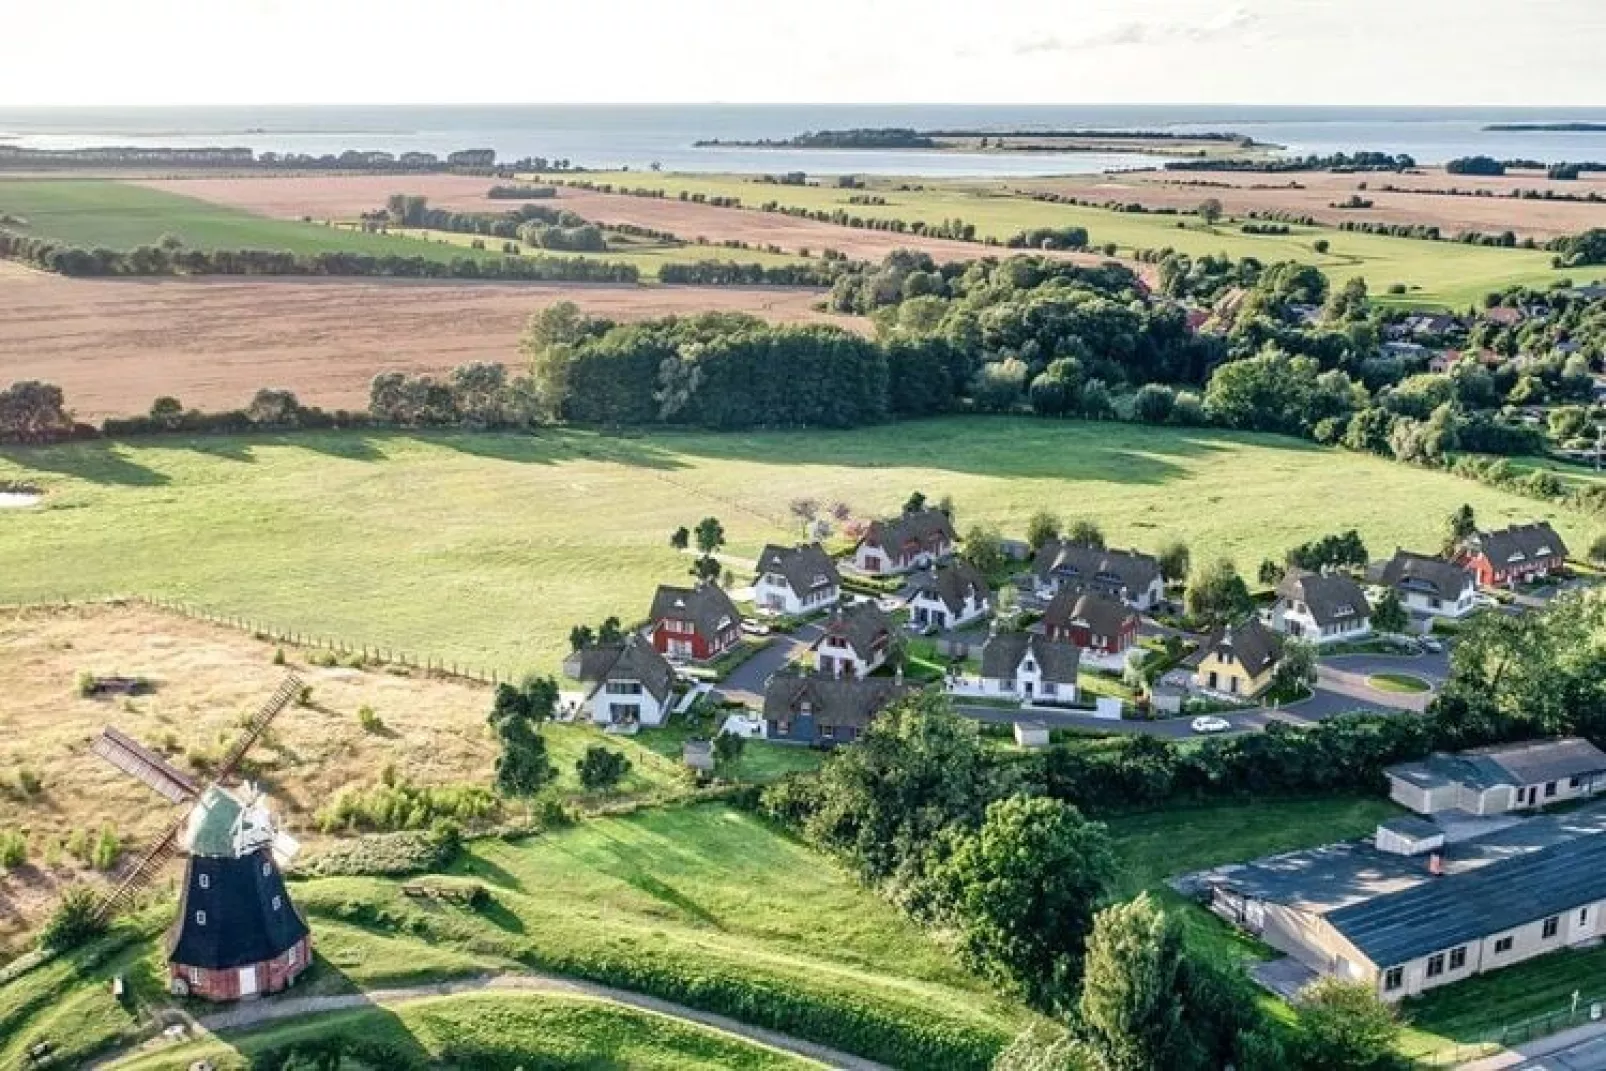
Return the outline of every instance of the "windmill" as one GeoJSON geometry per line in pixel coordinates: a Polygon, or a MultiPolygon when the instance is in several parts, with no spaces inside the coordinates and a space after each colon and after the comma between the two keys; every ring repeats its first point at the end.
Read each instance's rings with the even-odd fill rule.
{"type": "Polygon", "coordinates": [[[203,786],[133,738],[110,726],[91,744],[92,752],[185,810],[131,868],[99,906],[102,921],[118,913],[178,855],[187,857],[180,912],[167,933],[170,991],[222,1002],[274,992],[290,986],[310,961],[310,934],[306,923],[290,901],[280,870],[299,849],[293,838],[273,827],[264,796],[248,781],[233,788],[224,785],[275,718],[298,693],[302,682],[291,674],[252,717],[220,763],[213,782],[203,786]]]}

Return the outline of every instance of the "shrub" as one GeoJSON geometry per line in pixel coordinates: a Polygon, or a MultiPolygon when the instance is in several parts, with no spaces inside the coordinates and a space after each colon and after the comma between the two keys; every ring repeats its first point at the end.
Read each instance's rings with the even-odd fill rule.
{"type": "Polygon", "coordinates": [[[27,862],[28,844],[26,836],[21,832],[9,830],[0,830],[0,869],[13,869],[21,866],[27,862]]]}
{"type": "Polygon", "coordinates": [[[97,678],[93,673],[86,670],[78,673],[75,684],[76,695],[86,698],[95,696],[98,685],[97,678]]]}
{"type": "Polygon", "coordinates": [[[40,947],[49,952],[63,952],[77,947],[104,932],[105,924],[99,913],[100,899],[90,887],[84,884],[73,884],[64,891],[55,909],[41,930],[38,938],[40,947]]]}
{"type": "Polygon", "coordinates": [[[588,747],[581,759],[577,761],[576,767],[582,787],[590,791],[604,791],[615,787],[631,769],[630,760],[622,753],[597,745],[588,747]]]}
{"type": "Polygon", "coordinates": [[[308,707],[312,705],[313,689],[311,685],[302,685],[299,689],[296,696],[296,705],[303,707],[308,707]]]}
{"type": "Polygon", "coordinates": [[[372,787],[343,789],[317,813],[317,823],[322,832],[349,831],[388,831],[426,829],[439,819],[450,818],[463,823],[485,822],[500,813],[500,804],[490,789],[476,785],[417,786],[403,780],[392,784],[383,783],[372,787]]]}
{"type": "Polygon", "coordinates": [[[283,648],[277,648],[274,653],[272,660],[273,666],[284,666],[287,660],[283,648]]]}
{"type": "Polygon", "coordinates": [[[429,830],[416,830],[366,835],[342,841],[300,863],[297,868],[300,873],[321,877],[349,875],[398,876],[439,870],[451,864],[460,852],[462,843],[460,828],[443,820],[429,830]]]}
{"type": "Polygon", "coordinates": [[[90,849],[89,861],[91,866],[97,870],[108,871],[114,866],[122,850],[120,839],[114,828],[108,824],[103,826],[97,835],[90,849]]]}
{"type": "Polygon", "coordinates": [[[383,721],[370,704],[362,704],[357,712],[359,724],[365,732],[374,733],[382,733],[386,729],[383,721]]]}

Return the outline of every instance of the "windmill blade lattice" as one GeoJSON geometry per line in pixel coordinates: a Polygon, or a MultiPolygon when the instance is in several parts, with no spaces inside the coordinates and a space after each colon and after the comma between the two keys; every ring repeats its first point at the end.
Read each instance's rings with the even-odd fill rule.
{"type": "Polygon", "coordinates": [[[161,836],[127,872],[114,889],[101,902],[96,916],[103,922],[111,918],[157,877],[162,869],[178,853],[178,834],[188,816],[181,816],[173,822],[161,836]]]}
{"type": "Polygon", "coordinates": [[[216,779],[219,783],[232,775],[249,750],[260,738],[274,719],[299,693],[302,681],[292,673],[282,683],[269,699],[247,723],[242,734],[226,754],[219,768],[216,779]]]}

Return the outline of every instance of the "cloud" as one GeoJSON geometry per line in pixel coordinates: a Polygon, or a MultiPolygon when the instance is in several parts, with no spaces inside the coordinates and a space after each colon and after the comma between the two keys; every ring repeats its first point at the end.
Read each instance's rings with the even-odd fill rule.
{"type": "Polygon", "coordinates": [[[1239,34],[1260,23],[1261,15],[1241,6],[1224,10],[1207,19],[1189,22],[1183,21],[1127,20],[1101,32],[1067,39],[1051,34],[1017,42],[1012,50],[1017,55],[1025,55],[1115,47],[1183,43],[1198,44],[1239,34]]]}

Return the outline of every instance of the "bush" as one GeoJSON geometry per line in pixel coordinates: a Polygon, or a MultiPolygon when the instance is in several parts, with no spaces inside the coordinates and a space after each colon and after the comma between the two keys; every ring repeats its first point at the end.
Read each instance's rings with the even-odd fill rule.
{"type": "Polygon", "coordinates": [[[385,724],[370,704],[362,704],[357,713],[360,726],[365,732],[374,733],[381,733],[385,731],[385,724]]]}
{"type": "Polygon", "coordinates": [[[450,865],[461,851],[461,831],[451,822],[439,822],[432,829],[367,835],[337,842],[333,846],[298,864],[296,872],[319,877],[342,876],[401,876],[438,870],[450,865]]]}
{"type": "Polygon", "coordinates": [[[21,866],[27,862],[28,848],[27,837],[21,832],[9,830],[0,830],[0,869],[13,869],[21,866]]]}
{"type": "Polygon", "coordinates": [[[383,783],[366,788],[347,787],[316,813],[318,826],[322,832],[349,831],[390,831],[427,829],[438,820],[448,818],[467,824],[482,823],[500,814],[500,802],[490,789],[477,785],[418,786],[402,781],[394,784],[383,783]]]}
{"type": "Polygon", "coordinates": [[[105,924],[99,914],[100,897],[86,884],[73,884],[64,891],[55,909],[41,930],[38,938],[41,949],[55,953],[64,952],[80,946],[105,931],[105,924]]]}
{"type": "Polygon", "coordinates": [[[597,745],[588,747],[581,759],[576,762],[576,769],[582,786],[589,791],[605,791],[613,788],[624,778],[631,768],[630,760],[622,753],[597,745]]]}

